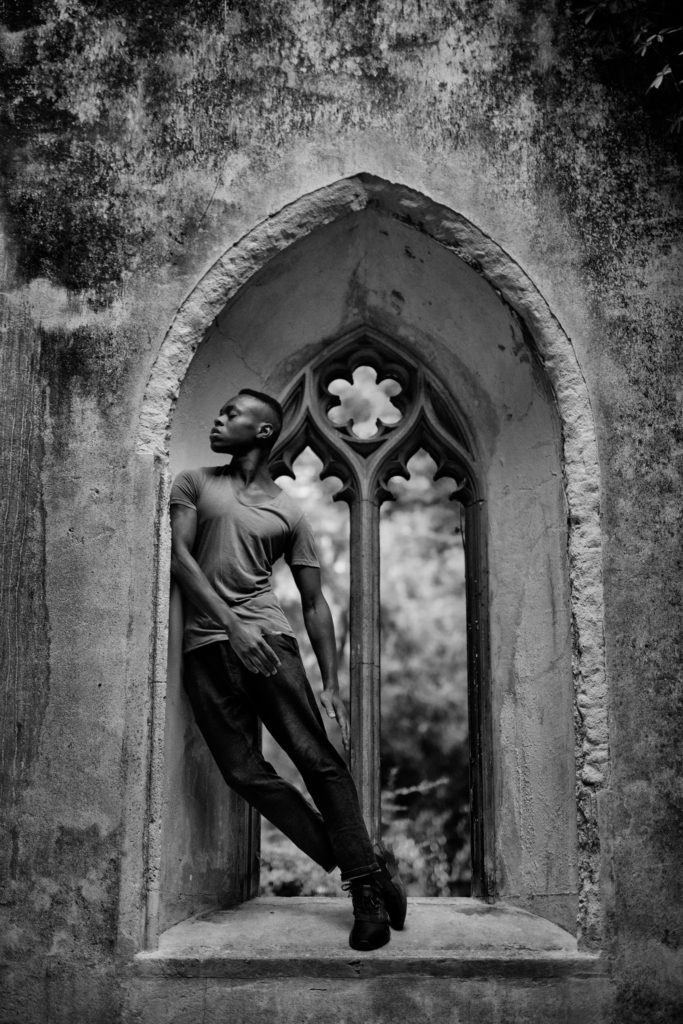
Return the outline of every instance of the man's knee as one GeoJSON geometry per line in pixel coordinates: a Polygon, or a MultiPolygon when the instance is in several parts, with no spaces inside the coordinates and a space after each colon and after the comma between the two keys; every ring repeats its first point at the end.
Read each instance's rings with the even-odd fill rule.
{"type": "Polygon", "coordinates": [[[265,784],[270,784],[279,778],[272,765],[268,762],[256,751],[237,760],[223,761],[221,766],[225,780],[238,792],[247,796],[251,790],[257,789],[265,784]]]}
{"type": "Polygon", "coordinates": [[[345,780],[349,773],[346,764],[341,756],[331,744],[321,747],[315,747],[307,746],[302,749],[295,760],[296,766],[304,778],[310,775],[332,781],[345,780]]]}

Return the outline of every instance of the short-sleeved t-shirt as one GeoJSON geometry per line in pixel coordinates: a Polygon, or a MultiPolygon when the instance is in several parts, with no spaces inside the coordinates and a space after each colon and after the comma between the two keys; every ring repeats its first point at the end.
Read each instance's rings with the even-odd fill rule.
{"type": "MultiPolygon", "coordinates": [[[[207,467],[181,472],[174,480],[171,492],[171,505],[183,505],[197,510],[197,529],[193,555],[214,589],[244,622],[260,627],[264,633],[282,633],[293,635],[292,629],[271,588],[272,565],[283,555],[289,565],[319,566],[313,535],[307,520],[299,507],[282,491],[271,497],[248,500],[235,488],[229,465],[221,467],[207,467]]],[[[228,637],[221,625],[186,600],[184,636],[185,651],[228,637]]]]}

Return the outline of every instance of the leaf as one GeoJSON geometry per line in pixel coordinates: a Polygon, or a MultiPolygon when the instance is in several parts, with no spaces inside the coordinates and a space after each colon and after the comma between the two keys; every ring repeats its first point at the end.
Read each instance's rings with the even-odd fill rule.
{"type": "Polygon", "coordinates": [[[665,77],[669,74],[671,74],[671,69],[670,65],[667,65],[660,70],[648,87],[648,92],[652,89],[659,89],[665,77]]]}

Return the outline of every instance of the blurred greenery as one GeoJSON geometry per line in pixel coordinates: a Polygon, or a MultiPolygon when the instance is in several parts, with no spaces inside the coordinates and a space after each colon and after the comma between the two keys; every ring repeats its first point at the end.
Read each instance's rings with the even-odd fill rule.
{"type": "MultiPolygon", "coordinates": [[[[383,505],[381,519],[382,738],[381,762],[383,837],[396,851],[410,894],[433,896],[470,895],[470,878],[466,631],[464,558],[459,531],[459,506],[447,498],[453,488],[449,481],[433,482],[434,462],[420,451],[409,461],[410,480],[394,479],[391,486],[397,500],[383,505]]],[[[339,481],[319,481],[320,461],[307,449],[295,463],[296,480],[277,481],[304,507],[316,535],[323,571],[324,589],[336,623],[343,688],[348,674],[348,606],[349,582],[348,509],[330,499],[339,481]]],[[[337,875],[327,875],[265,821],[262,832],[261,892],[282,895],[335,895],[340,891],[337,875]]],[[[305,637],[298,595],[287,566],[279,565],[274,572],[274,588],[300,639],[305,666],[315,690],[320,689],[316,662],[305,637]]],[[[264,752],[280,773],[304,791],[297,772],[271,738],[264,733],[264,752]]],[[[335,726],[326,719],[332,741],[341,749],[335,726]]]]}

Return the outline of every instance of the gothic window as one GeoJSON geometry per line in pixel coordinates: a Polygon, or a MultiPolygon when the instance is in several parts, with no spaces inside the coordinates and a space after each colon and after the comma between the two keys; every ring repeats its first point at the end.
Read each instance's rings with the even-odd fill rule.
{"type": "Polygon", "coordinates": [[[321,479],[336,477],[342,482],[333,499],[348,503],[350,516],[350,585],[349,624],[351,740],[350,761],[367,824],[373,837],[379,837],[381,817],[380,792],[381,679],[380,670],[380,507],[394,498],[390,482],[395,477],[409,478],[408,463],[418,451],[425,452],[435,463],[434,479],[446,478],[452,484],[450,497],[459,503],[466,558],[470,761],[470,789],[473,895],[487,893],[485,863],[487,799],[484,765],[488,716],[483,674],[485,659],[485,598],[483,584],[481,507],[472,446],[450,396],[425,366],[384,337],[364,329],[330,347],[303,370],[284,398],[285,428],[274,451],[271,469],[275,476],[294,476],[293,463],[305,448],[310,448],[322,462],[321,479]]]}
{"type": "Polygon", "coordinates": [[[136,636],[150,635],[149,660],[135,658],[130,690],[132,766],[127,785],[127,835],[132,838],[122,905],[122,936],[143,934],[152,946],[159,932],[210,907],[234,905],[254,894],[258,883],[258,824],[225,785],[193,730],[181,680],[178,606],[167,593],[170,534],[166,510],[170,474],[206,462],[207,425],[226,397],[225,387],[253,387],[286,397],[290,419],[274,471],[290,474],[297,453],[310,445],[331,477],[342,478],[339,512],[349,506],[353,547],[353,670],[354,766],[368,815],[378,828],[379,653],[377,646],[377,520],[392,517],[397,474],[409,472],[411,452],[424,449],[456,496],[453,523],[462,512],[466,544],[469,739],[471,754],[473,895],[499,898],[592,938],[600,932],[598,805],[608,769],[599,504],[600,478],[589,398],[573,346],[533,282],[495,242],[462,216],[405,187],[360,174],[301,198],[262,223],[222,255],[175,315],[149,380],[139,421],[140,491],[155,509],[155,547],[137,601],[136,636]]]}

